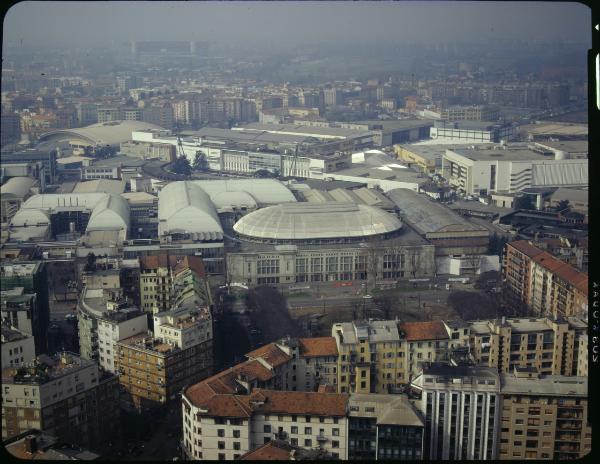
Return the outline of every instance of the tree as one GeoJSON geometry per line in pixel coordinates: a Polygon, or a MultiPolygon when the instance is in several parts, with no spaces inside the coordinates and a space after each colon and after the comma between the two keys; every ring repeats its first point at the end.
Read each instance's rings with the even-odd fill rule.
{"type": "Polygon", "coordinates": [[[495,231],[494,234],[490,237],[488,249],[489,254],[501,256],[503,252],[505,244],[509,241],[505,236],[499,236],[495,231]]]}
{"type": "Polygon", "coordinates": [[[517,209],[530,210],[534,210],[536,209],[534,200],[533,196],[526,194],[516,199],[515,204],[515,208],[517,209]]]}
{"type": "Polygon", "coordinates": [[[197,171],[207,171],[209,167],[207,159],[205,154],[199,151],[197,152],[196,152],[193,164],[193,169],[197,171]]]}
{"type": "Polygon", "coordinates": [[[188,159],[184,156],[179,156],[173,164],[172,163],[171,170],[172,172],[186,176],[190,175],[192,171],[191,165],[188,159]]]}
{"type": "Polygon", "coordinates": [[[89,146],[84,147],[84,156],[89,157],[90,157],[94,156],[94,152],[93,147],[88,145],[89,146]]]}

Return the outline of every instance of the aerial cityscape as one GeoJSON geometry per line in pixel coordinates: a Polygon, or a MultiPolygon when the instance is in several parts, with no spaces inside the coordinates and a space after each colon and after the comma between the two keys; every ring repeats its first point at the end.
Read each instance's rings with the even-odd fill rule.
{"type": "Polygon", "coordinates": [[[588,336],[589,283],[588,60],[592,31],[591,10],[583,4],[560,2],[327,2],[142,2],[26,2],[14,4],[4,16],[1,85],[0,216],[0,280],[2,372],[2,440],[6,455],[14,459],[138,461],[229,460],[570,460],[592,454],[592,421],[588,390],[588,356],[597,337],[588,336]]]}

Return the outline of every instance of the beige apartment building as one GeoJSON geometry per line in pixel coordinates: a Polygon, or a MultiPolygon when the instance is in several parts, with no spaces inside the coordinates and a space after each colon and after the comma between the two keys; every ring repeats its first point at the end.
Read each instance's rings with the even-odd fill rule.
{"type": "Polygon", "coordinates": [[[506,460],[541,459],[555,460],[580,458],[589,453],[591,449],[591,424],[588,415],[588,379],[584,377],[569,377],[537,374],[534,370],[517,370],[510,373],[501,374],[501,400],[502,406],[500,428],[499,459],[506,460]]]}
{"type": "Polygon", "coordinates": [[[540,316],[551,316],[556,317],[578,316],[587,317],[588,307],[588,275],[535,246],[530,242],[522,240],[510,242],[506,245],[503,264],[503,274],[506,282],[507,292],[513,304],[523,306],[533,314],[540,316]]]}
{"type": "Polygon", "coordinates": [[[338,348],[337,379],[334,383],[339,393],[388,393],[398,391],[420,373],[423,367],[435,362],[445,361],[465,355],[479,365],[497,369],[501,373],[511,372],[514,367],[533,367],[543,374],[573,376],[580,375],[587,376],[587,322],[575,316],[564,319],[534,318],[470,321],[466,322],[462,320],[403,323],[395,321],[359,321],[333,324],[332,335],[338,348]]]}
{"type": "Polygon", "coordinates": [[[469,323],[470,344],[472,357],[479,364],[497,368],[500,373],[512,372],[514,368],[536,368],[541,374],[573,376],[580,375],[587,376],[587,364],[586,360],[587,344],[587,324],[579,318],[571,317],[560,320],[552,320],[548,318],[521,318],[494,320],[473,321],[469,323]]]}

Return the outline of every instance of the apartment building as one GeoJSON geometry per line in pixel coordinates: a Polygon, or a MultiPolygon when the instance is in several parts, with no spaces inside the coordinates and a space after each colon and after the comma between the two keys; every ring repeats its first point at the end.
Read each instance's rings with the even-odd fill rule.
{"type": "Polygon", "coordinates": [[[496,368],[500,373],[512,372],[514,368],[536,368],[541,374],[570,376],[587,375],[587,322],[575,317],[556,320],[546,318],[521,318],[475,321],[469,321],[469,345],[474,361],[480,365],[496,368]]]}
{"type": "Polygon", "coordinates": [[[424,422],[406,396],[379,394],[351,394],[348,403],[348,460],[421,460],[423,455],[424,422]]]}
{"type": "Polygon", "coordinates": [[[580,316],[587,319],[588,305],[588,275],[576,269],[535,246],[531,242],[520,240],[511,242],[506,245],[503,260],[503,275],[506,282],[507,294],[513,303],[524,307],[536,315],[559,317],[580,316]]]}
{"type": "Polygon", "coordinates": [[[539,374],[533,369],[516,369],[512,372],[500,374],[502,400],[498,458],[504,460],[543,459],[553,460],[581,458],[591,451],[591,424],[588,412],[588,379],[584,377],[569,377],[539,374]]]}
{"type": "Polygon", "coordinates": [[[187,388],[182,395],[182,405],[184,445],[185,454],[188,459],[205,460],[227,460],[236,459],[249,451],[275,439],[288,439],[291,445],[310,449],[317,448],[327,451],[332,457],[343,460],[347,459],[347,446],[348,420],[346,416],[348,396],[344,394],[316,392],[281,391],[261,389],[254,389],[250,394],[220,393],[203,382],[187,388]]]}
{"type": "Polygon", "coordinates": [[[116,376],[100,370],[97,364],[70,353],[61,353],[54,356],[40,355],[35,363],[3,369],[2,374],[2,438],[6,439],[18,435],[31,429],[37,429],[51,434],[62,440],[87,447],[103,446],[118,429],[118,384],[116,376]]]}
{"type": "Polygon", "coordinates": [[[422,373],[413,380],[411,387],[422,396],[417,406],[425,418],[424,459],[467,460],[496,460],[497,432],[499,426],[500,392],[500,382],[499,375],[495,369],[471,366],[451,366],[439,363],[435,363],[423,369],[422,373]]]}
{"type": "Polygon", "coordinates": [[[21,331],[7,324],[2,324],[1,331],[1,364],[2,368],[15,366],[33,361],[35,357],[35,349],[34,338],[29,334],[21,331]]]}
{"type": "Polygon", "coordinates": [[[118,351],[117,342],[123,339],[140,333],[145,334],[148,329],[148,322],[146,313],[134,306],[124,297],[122,288],[97,288],[88,281],[88,285],[82,289],[78,304],[78,328],[81,357],[92,360],[97,360],[102,368],[110,372],[116,373],[115,361],[118,351]]]}
{"type": "Polygon", "coordinates": [[[441,119],[451,121],[460,121],[464,120],[479,121],[496,121],[499,117],[499,109],[487,106],[475,105],[473,106],[450,106],[442,109],[439,114],[441,119]]]}
{"type": "Polygon", "coordinates": [[[406,352],[402,349],[407,342],[400,338],[396,321],[357,321],[346,323],[337,323],[332,326],[332,335],[335,339],[339,354],[337,372],[337,379],[338,391],[342,393],[387,393],[392,389],[401,387],[406,381],[407,365],[406,352]]]}
{"type": "Polygon", "coordinates": [[[180,288],[181,292],[174,301],[174,306],[172,310],[155,313],[153,317],[154,332],[150,331],[129,337],[118,342],[118,357],[115,361],[115,366],[120,375],[119,381],[123,394],[122,398],[124,407],[138,412],[160,406],[177,397],[182,388],[207,377],[211,374],[213,363],[213,334],[211,313],[203,297],[188,286],[180,288]]]}
{"type": "Polygon", "coordinates": [[[193,256],[180,256],[165,254],[154,256],[144,256],[139,258],[140,266],[140,295],[141,309],[150,313],[154,313],[166,311],[174,305],[177,294],[176,288],[181,288],[185,281],[190,282],[190,273],[194,273],[195,277],[191,280],[198,281],[193,285],[200,296],[204,298],[207,304],[212,304],[208,283],[205,279],[206,275],[201,258],[193,256]]]}
{"type": "Polygon", "coordinates": [[[47,345],[47,332],[49,320],[48,278],[45,263],[38,261],[29,261],[11,262],[5,259],[0,267],[0,288],[2,292],[2,320],[10,319],[11,325],[34,336],[36,347],[36,354],[44,353],[47,345]],[[13,296],[9,296],[9,290],[14,290],[13,296]],[[23,295],[33,295],[24,299],[23,295]]]}

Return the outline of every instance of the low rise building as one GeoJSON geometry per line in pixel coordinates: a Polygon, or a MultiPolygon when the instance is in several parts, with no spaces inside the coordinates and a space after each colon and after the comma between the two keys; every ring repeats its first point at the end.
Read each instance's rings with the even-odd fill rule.
{"type": "Polygon", "coordinates": [[[53,435],[33,429],[32,429],[7,440],[3,441],[6,451],[11,455],[20,460],[96,460],[101,456],[87,449],[59,440],[53,435]]]}
{"type": "Polygon", "coordinates": [[[517,128],[515,124],[509,123],[503,124],[483,121],[461,120],[452,120],[450,121],[434,121],[434,127],[430,128],[430,137],[441,142],[448,141],[458,143],[497,143],[511,141],[517,136],[517,128]]]}
{"type": "Polygon", "coordinates": [[[2,372],[3,399],[2,410],[2,437],[5,439],[16,436],[33,428],[54,435],[59,439],[79,445],[92,448],[105,445],[114,433],[118,431],[118,383],[115,375],[101,371],[96,363],[82,359],[72,353],[60,353],[53,357],[41,354],[35,363],[6,368],[2,372]]]}

